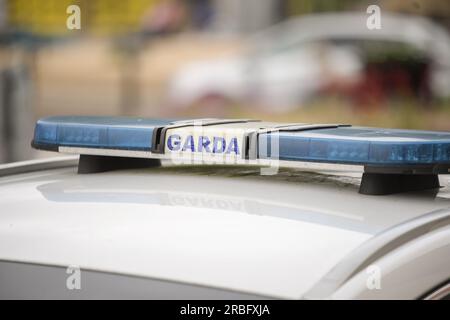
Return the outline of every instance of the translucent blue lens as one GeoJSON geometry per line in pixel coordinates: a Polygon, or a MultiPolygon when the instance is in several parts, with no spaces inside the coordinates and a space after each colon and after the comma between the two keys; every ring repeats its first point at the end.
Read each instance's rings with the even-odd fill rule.
{"type": "Polygon", "coordinates": [[[284,132],[264,134],[259,138],[259,158],[277,158],[275,144],[278,138],[278,160],[289,160],[354,164],[396,165],[411,164],[450,164],[450,133],[423,131],[351,127],[340,127],[338,128],[296,132],[284,132]],[[268,138],[267,144],[262,142],[268,138]]]}
{"type": "Polygon", "coordinates": [[[33,143],[37,146],[54,146],[56,147],[63,146],[99,148],[133,150],[150,150],[152,146],[153,131],[157,127],[169,124],[172,120],[155,120],[136,118],[114,117],[82,117],[78,116],[70,117],[52,117],[41,119],[36,124],[33,143]]]}

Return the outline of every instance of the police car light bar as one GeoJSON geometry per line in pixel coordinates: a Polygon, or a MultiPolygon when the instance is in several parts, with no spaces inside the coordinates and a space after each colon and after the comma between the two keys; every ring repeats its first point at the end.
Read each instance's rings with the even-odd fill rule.
{"type": "Polygon", "coordinates": [[[95,172],[123,168],[148,166],[158,164],[160,159],[191,158],[203,160],[213,159],[216,163],[254,164],[259,161],[280,160],[286,163],[307,162],[365,166],[360,192],[366,194],[384,194],[415,190],[439,188],[438,174],[448,174],[450,166],[450,132],[419,131],[358,127],[336,124],[272,123],[246,119],[219,119],[163,120],[117,117],[101,117],[61,116],[44,118],[37,121],[32,146],[37,149],[80,154],[79,172],[95,172]]]}

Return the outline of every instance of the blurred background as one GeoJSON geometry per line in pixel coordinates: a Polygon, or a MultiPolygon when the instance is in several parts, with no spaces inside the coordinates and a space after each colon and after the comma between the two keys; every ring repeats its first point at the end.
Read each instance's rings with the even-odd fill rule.
{"type": "Polygon", "coordinates": [[[0,0],[0,163],[29,159],[51,155],[30,149],[35,120],[46,115],[121,115],[151,117],[241,117],[273,121],[306,122],[337,122],[361,125],[450,131],[450,0],[391,0],[387,1],[325,0],[123,0],[0,0]],[[68,18],[67,7],[74,4],[80,7],[81,29],[68,30],[66,23],[68,18]],[[381,7],[381,29],[369,30],[367,20],[372,14],[365,12],[371,3],[381,7]]]}

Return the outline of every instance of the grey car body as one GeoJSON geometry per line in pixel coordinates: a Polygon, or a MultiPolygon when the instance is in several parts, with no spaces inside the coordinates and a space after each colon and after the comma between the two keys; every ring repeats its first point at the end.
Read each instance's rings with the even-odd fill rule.
{"type": "Polygon", "coordinates": [[[301,169],[281,168],[277,175],[260,176],[260,168],[251,166],[178,166],[166,165],[156,168],[124,170],[91,174],[77,174],[77,157],[70,157],[3,165],[0,169],[0,298],[60,298],[241,299],[279,298],[292,299],[391,299],[443,298],[448,295],[450,272],[450,181],[446,175],[440,175],[440,190],[381,196],[358,195],[361,172],[353,167],[343,171],[334,169],[305,171],[301,169]],[[67,286],[74,267],[81,277],[80,289],[67,286]]]}

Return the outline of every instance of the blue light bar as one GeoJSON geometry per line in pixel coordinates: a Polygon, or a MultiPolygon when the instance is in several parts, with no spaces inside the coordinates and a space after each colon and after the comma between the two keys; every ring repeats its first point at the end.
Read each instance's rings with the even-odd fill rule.
{"type": "Polygon", "coordinates": [[[56,150],[61,146],[90,148],[109,149],[148,151],[151,149],[154,129],[158,127],[167,125],[173,120],[158,120],[138,118],[117,117],[71,116],[61,116],[59,117],[49,117],[38,120],[36,124],[34,135],[33,146],[39,149],[56,150]]]}
{"type": "Polygon", "coordinates": [[[271,151],[271,147],[275,138],[279,138],[279,160],[322,162],[346,164],[375,165],[386,165],[390,166],[401,165],[423,165],[450,164],[450,133],[442,132],[372,128],[354,127],[339,127],[337,128],[297,132],[280,132],[263,134],[259,141],[259,158],[269,159],[275,157],[271,151]],[[264,138],[271,142],[264,144],[268,146],[265,151],[263,144],[264,138]]]}
{"type": "MultiPolygon", "coordinates": [[[[291,161],[304,161],[349,164],[391,166],[414,165],[450,165],[450,132],[440,132],[371,128],[345,126],[311,127],[304,129],[285,130],[281,125],[279,131],[264,131],[258,136],[256,159],[275,159],[291,161]],[[275,138],[279,138],[279,153],[278,158],[272,151],[275,138]],[[271,141],[265,150],[264,139],[271,141]]],[[[43,118],[37,122],[32,144],[34,148],[56,151],[61,147],[69,147],[141,151],[154,151],[153,142],[163,146],[161,154],[168,154],[170,150],[164,149],[165,142],[164,131],[157,130],[173,128],[175,122],[169,119],[163,120],[118,117],[63,116],[43,118]]],[[[176,135],[179,144],[189,144],[189,148],[179,148],[186,152],[203,150],[214,154],[215,149],[211,147],[214,141],[229,143],[243,138],[230,139],[217,136],[218,132],[225,131],[230,128],[242,128],[241,134],[250,127],[238,123],[230,124],[229,119],[227,123],[210,125],[204,128],[205,136],[197,137],[189,136],[190,129],[183,128],[176,135]],[[210,142],[211,146],[198,146],[198,138],[202,138],[201,143],[210,142]],[[208,132],[215,133],[209,138],[208,132]]],[[[258,131],[264,123],[255,122],[252,130],[258,131]]],[[[236,145],[236,151],[245,149],[243,145],[236,145]]],[[[186,127],[185,122],[178,122],[179,127],[186,127]]]]}
{"type": "Polygon", "coordinates": [[[231,159],[232,163],[245,164],[262,159],[359,165],[364,166],[359,193],[377,195],[439,188],[438,174],[450,174],[450,132],[440,132],[356,127],[328,124],[282,124],[258,122],[242,119],[203,119],[179,121],[116,117],[87,117],[67,116],[45,118],[38,121],[36,125],[32,147],[39,149],[80,154],[78,173],[92,173],[127,168],[138,168],[159,165],[161,159],[170,159],[175,156],[187,157],[198,156],[202,159],[214,159],[215,163],[227,163],[231,159]]]}

